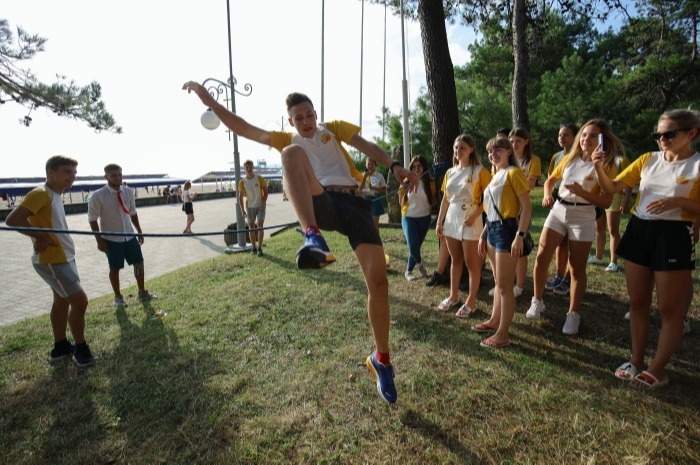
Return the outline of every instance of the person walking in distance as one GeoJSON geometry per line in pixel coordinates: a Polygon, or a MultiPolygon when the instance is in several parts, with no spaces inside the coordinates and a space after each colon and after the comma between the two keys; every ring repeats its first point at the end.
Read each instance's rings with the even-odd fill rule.
{"type": "Polygon", "coordinates": [[[88,220],[92,231],[118,233],[114,234],[95,235],[98,250],[107,254],[109,269],[109,278],[114,294],[114,307],[124,307],[128,305],[120,289],[120,271],[124,266],[125,261],[132,266],[138,289],[138,299],[142,302],[149,301],[156,297],[145,288],[145,281],[144,260],[141,249],[144,239],[136,208],[133,190],[122,186],[122,168],[116,164],[109,164],[104,167],[104,174],[107,184],[93,193],[88,204],[88,220]]]}
{"type": "MultiPolygon", "coordinates": [[[[70,234],[38,231],[20,231],[31,238],[33,246],[32,264],[36,272],[51,288],[53,296],[50,318],[54,342],[54,346],[50,353],[49,362],[53,363],[70,356],[78,367],[88,367],[96,362],[85,339],[85,315],[88,304],[88,298],[81,285],[75,260],[75,246],[70,234]],[[69,326],[76,345],[67,340],[67,330],[69,326]]],[[[68,230],[62,198],[63,192],[72,186],[76,178],[78,161],[58,154],[48,159],[45,167],[46,175],[45,184],[30,191],[16,208],[6,217],[5,224],[10,227],[37,228],[52,230],[68,230]]]]}
{"type": "Polygon", "coordinates": [[[262,250],[264,235],[264,225],[267,197],[268,199],[268,188],[265,179],[261,176],[254,173],[254,163],[250,160],[246,160],[244,163],[245,176],[239,181],[237,198],[244,217],[247,221],[248,226],[251,230],[249,234],[252,246],[252,254],[262,256],[264,251],[262,250]]]}
{"type": "Polygon", "coordinates": [[[362,271],[368,292],[367,311],[376,350],[366,358],[367,368],[374,377],[379,394],[387,403],[396,403],[397,396],[390,356],[389,337],[390,318],[386,261],[381,239],[371,214],[370,203],[362,197],[357,188],[362,177],[341,142],[348,144],[378,163],[388,167],[398,180],[408,179],[411,191],[415,192],[419,184],[417,175],[394,160],[377,145],[363,138],[359,127],[344,121],[319,122],[312,102],[308,96],[300,93],[292,93],[287,96],[286,106],[290,124],[297,132],[268,131],[252,125],[216,101],[201,84],[191,81],[184,84],[183,89],[195,92],[203,104],[211,108],[226,126],[240,136],[274,148],[280,152],[284,173],[284,188],[298,218],[305,238],[305,243],[297,252],[297,265],[300,269],[321,268],[336,261],[321,233],[321,229],[338,232],[347,236],[362,271]]]}
{"type": "Polygon", "coordinates": [[[185,229],[183,230],[183,234],[192,234],[191,226],[195,219],[193,209],[193,201],[195,197],[195,193],[190,191],[192,186],[191,181],[187,181],[183,187],[183,210],[185,213],[187,218],[186,225],[185,229]]]}

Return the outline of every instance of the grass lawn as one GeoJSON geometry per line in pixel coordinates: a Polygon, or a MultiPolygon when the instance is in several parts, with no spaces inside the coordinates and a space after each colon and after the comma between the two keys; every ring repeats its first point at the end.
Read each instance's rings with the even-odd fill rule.
{"type": "MultiPolygon", "coordinates": [[[[656,392],[638,392],[615,378],[612,371],[630,356],[629,325],[622,319],[627,307],[624,273],[604,273],[604,266],[590,266],[579,336],[572,337],[561,334],[569,298],[546,294],[547,310],[538,322],[524,318],[532,293],[532,267],[525,292],[519,299],[511,336],[514,345],[500,352],[478,346],[483,336],[469,330],[490,311],[492,276],[486,268],[479,295],[477,315],[465,321],[437,310],[437,304],[449,294],[445,287],[427,288],[422,281],[407,282],[403,276],[407,250],[401,229],[381,229],[391,261],[392,351],[399,401],[390,407],[380,399],[363,360],[373,349],[366,316],[366,292],[360,270],[345,238],[332,232],[325,235],[339,262],[323,270],[298,271],[293,259],[301,237],[291,230],[268,239],[264,258],[245,254],[223,255],[148,281],[148,288],[161,297],[152,303],[114,310],[110,296],[90,300],[86,332],[98,365],[80,371],[70,362],[48,365],[45,360],[51,345],[48,315],[0,328],[0,464],[284,464],[288,463],[349,464],[602,464],[700,464],[700,358],[700,324],[696,307],[690,311],[694,332],[684,338],[669,367],[670,385],[656,392]],[[168,313],[162,319],[151,316],[160,309],[168,313]]],[[[437,260],[437,240],[432,230],[423,248],[430,269],[437,260]]],[[[654,312],[648,355],[653,355],[660,318],[654,312]]],[[[546,213],[536,207],[533,230],[536,239],[546,213]]]]}

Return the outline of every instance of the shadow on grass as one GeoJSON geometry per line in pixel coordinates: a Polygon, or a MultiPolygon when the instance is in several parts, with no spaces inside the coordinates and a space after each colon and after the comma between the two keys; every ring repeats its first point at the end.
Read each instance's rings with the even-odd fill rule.
{"type": "Polygon", "coordinates": [[[437,424],[427,419],[418,412],[408,408],[403,414],[401,420],[403,424],[417,432],[431,442],[435,442],[442,445],[445,449],[449,451],[460,459],[466,461],[466,463],[480,463],[479,457],[470,452],[465,446],[461,444],[458,438],[446,431],[437,424]]]}

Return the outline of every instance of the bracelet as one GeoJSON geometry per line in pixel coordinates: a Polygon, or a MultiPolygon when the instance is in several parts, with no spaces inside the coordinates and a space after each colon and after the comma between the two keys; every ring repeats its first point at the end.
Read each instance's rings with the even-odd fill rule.
{"type": "Polygon", "coordinates": [[[397,166],[401,166],[402,168],[403,164],[402,163],[398,161],[394,161],[390,166],[388,170],[392,172],[392,175],[394,172],[394,168],[397,166]]]}

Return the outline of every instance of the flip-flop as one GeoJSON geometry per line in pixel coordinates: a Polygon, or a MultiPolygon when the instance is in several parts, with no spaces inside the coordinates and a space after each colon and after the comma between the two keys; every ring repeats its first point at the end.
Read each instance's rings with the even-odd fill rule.
{"type": "Polygon", "coordinates": [[[500,349],[508,347],[511,344],[510,340],[509,340],[505,342],[498,342],[493,339],[493,337],[490,337],[480,342],[482,343],[479,344],[483,347],[496,349],[500,349]]]}
{"type": "Polygon", "coordinates": [[[459,308],[460,309],[456,312],[455,316],[459,318],[466,318],[473,314],[477,310],[476,308],[472,309],[468,307],[466,303],[459,308]]]}
{"type": "Polygon", "coordinates": [[[660,380],[647,370],[643,370],[642,372],[638,374],[630,384],[634,387],[644,390],[653,390],[658,389],[668,384],[669,382],[668,378],[664,380],[660,380]]]}
{"type": "Polygon", "coordinates": [[[455,306],[459,305],[459,301],[451,301],[449,297],[445,299],[438,305],[438,309],[442,311],[448,311],[455,307],[455,306]]]}
{"type": "Polygon", "coordinates": [[[616,369],[614,373],[615,377],[624,381],[630,381],[634,379],[638,375],[640,370],[636,367],[630,362],[625,362],[616,369]]]}
{"type": "Polygon", "coordinates": [[[478,323],[480,324],[473,325],[471,328],[472,331],[479,333],[484,333],[495,332],[497,329],[489,326],[485,323],[478,323]]]}

